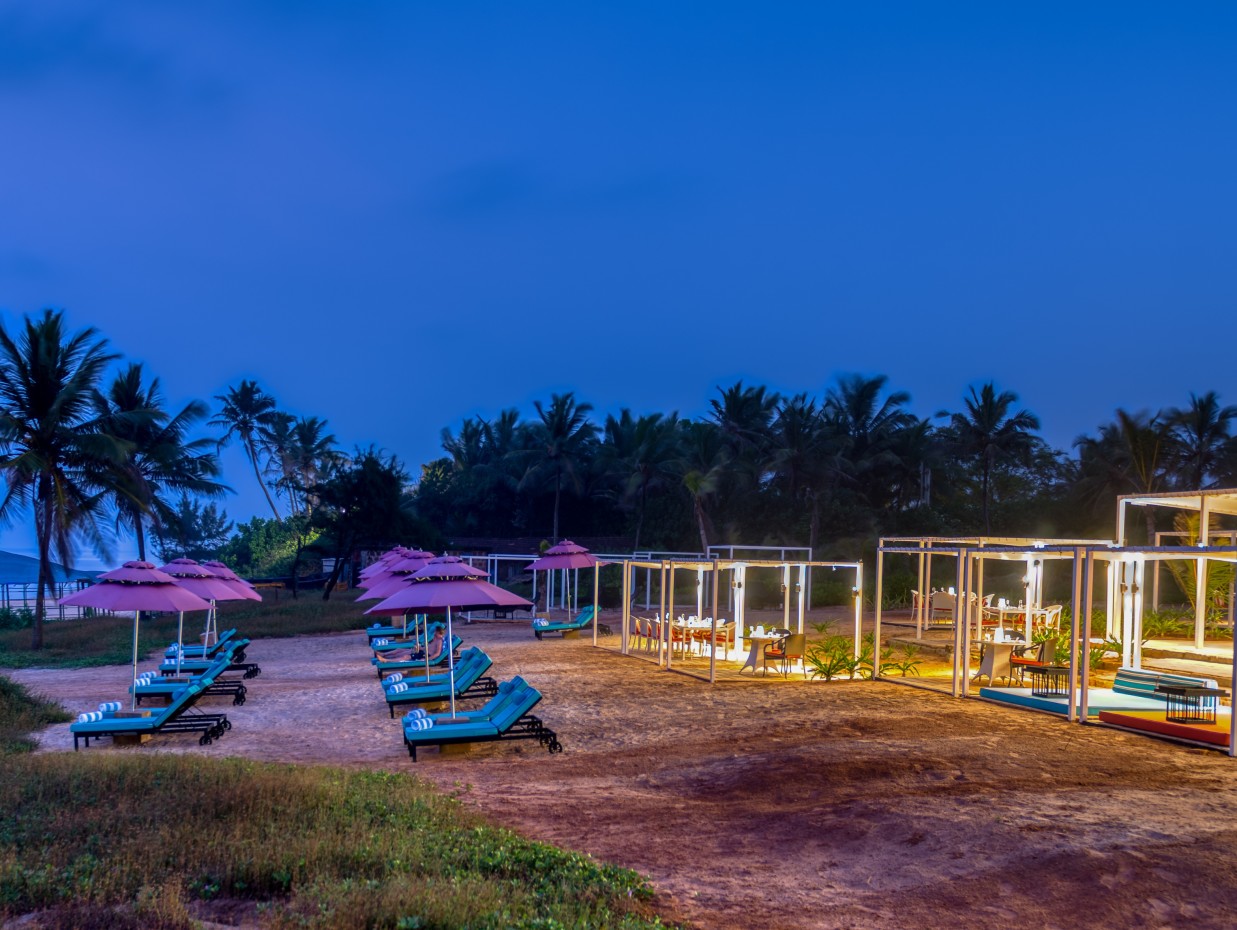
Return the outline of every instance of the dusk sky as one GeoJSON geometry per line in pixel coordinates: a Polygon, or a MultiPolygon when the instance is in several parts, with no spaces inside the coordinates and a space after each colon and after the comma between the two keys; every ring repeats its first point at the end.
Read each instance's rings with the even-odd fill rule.
{"type": "MultiPolygon", "coordinates": [[[[840,372],[887,373],[921,416],[959,407],[967,387],[992,378],[1043,419],[1045,438],[1060,448],[1125,409],[1185,405],[1191,389],[1237,403],[1233,308],[1237,282],[1237,6],[1231,3],[591,3],[155,2],[10,0],[0,5],[0,312],[7,327],[46,306],[64,308],[73,327],[96,325],[127,358],[146,362],[174,402],[212,398],[243,378],[255,378],[293,414],[325,416],[344,448],[376,442],[416,470],[439,452],[440,428],[570,390],[599,410],[704,414],[716,388],[739,380],[821,395],[840,372]]],[[[263,511],[239,454],[228,452],[225,479],[241,493],[224,504],[234,519],[263,511]]],[[[34,532],[16,526],[0,543],[30,552],[34,532]]]]}

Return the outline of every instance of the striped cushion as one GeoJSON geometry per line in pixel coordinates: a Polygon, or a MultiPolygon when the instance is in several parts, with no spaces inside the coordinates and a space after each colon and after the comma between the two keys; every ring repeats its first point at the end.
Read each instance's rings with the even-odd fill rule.
{"type": "Polygon", "coordinates": [[[1114,693],[1160,699],[1164,699],[1164,695],[1156,692],[1157,685],[1177,685],[1185,687],[1216,687],[1215,681],[1197,677],[1155,672],[1139,669],[1121,668],[1116,675],[1112,689],[1114,693]]]}

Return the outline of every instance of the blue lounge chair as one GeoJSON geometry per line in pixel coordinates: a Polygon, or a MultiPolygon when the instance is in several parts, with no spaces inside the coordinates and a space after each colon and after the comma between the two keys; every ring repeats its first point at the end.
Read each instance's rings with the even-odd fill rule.
{"type": "Polygon", "coordinates": [[[533,618],[532,623],[532,629],[536,638],[540,640],[547,633],[560,633],[564,638],[577,635],[579,631],[588,625],[593,620],[594,610],[593,605],[588,605],[580,611],[574,620],[554,622],[541,618],[533,618]]]}
{"type": "Polygon", "coordinates": [[[234,705],[239,706],[246,702],[247,689],[241,680],[218,677],[230,666],[230,656],[220,655],[207,671],[197,675],[159,676],[149,673],[140,676],[128,689],[134,696],[136,705],[140,706],[144,699],[159,697],[170,699],[182,688],[190,684],[200,684],[207,679],[211,682],[203,688],[203,695],[230,695],[234,705]]]}
{"type": "Polygon", "coordinates": [[[539,692],[518,676],[500,685],[494,698],[478,711],[458,712],[454,717],[444,714],[419,715],[415,711],[405,717],[403,724],[405,745],[412,760],[417,761],[417,748],[426,746],[522,739],[535,739],[552,754],[562,752],[562,747],[555,732],[530,712],[542,698],[539,692]]]}
{"type": "Polygon", "coordinates": [[[445,624],[436,622],[429,625],[427,630],[420,634],[406,638],[388,637],[370,638],[370,648],[377,653],[407,648],[421,648],[440,628],[445,634],[445,624]]]}
{"type": "MultiPolygon", "coordinates": [[[[431,675],[429,681],[414,676],[396,681],[384,679],[383,685],[384,694],[392,719],[397,707],[407,704],[438,703],[448,701],[452,694],[450,671],[443,671],[431,675]]],[[[493,665],[490,657],[476,646],[463,652],[454,674],[454,694],[457,700],[478,697],[489,698],[496,693],[497,685],[494,679],[482,676],[493,665]]]]}
{"type": "MultiPolygon", "coordinates": [[[[377,638],[403,638],[405,634],[405,628],[403,624],[397,624],[384,625],[376,623],[364,630],[370,642],[377,638]]],[[[414,632],[421,628],[421,623],[409,623],[408,630],[414,632]]]]}
{"type": "MultiPolygon", "coordinates": [[[[210,647],[199,644],[181,644],[181,653],[183,658],[212,659],[237,635],[237,630],[234,628],[222,633],[210,647]]],[[[165,656],[175,658],[177,643],[171,643],[165,651],[165,656]]]]}
{"type": "MultiPolygon", "coordinates": [[[[380,679],[394,672],[413,672],[420,667],[423,671],[427,664],[425,658],[401,660],[385,660],[381,657],[381,653],[376,653],[370,661],[376,668],[380,679]]],[[[442,666],[450,653],[455,652],[458,665],[459,650],[462,645],[462,639],[457,635],[453,635],[451,650],[443,649],[436,658],[430,659],[428,663],[431,668],[442,666]]]]}
{"type": "Polygon", "coordinates": [[[91,740],[107,736],[136,736],[183,732],[200,732],[199,745],[208,745],[232,727],[226,715],[201,713],[192,709],[210,682],[208,678],[199,683],[187,685],[175,694],[170,704],[161,710],[146,712],[141,715],[112,708],[82,715],[70,725],[76,752],[82,740],[88,748],[91,740]]]}
{"type": "Polygon", "coordinates": [[[220,656],[227,656],[229,660],[226,671],[242,672],[244,678],[248,679],[256,677],[261,674],[261,668],[255,663],[248,663],[244,661],[250,640],[243,638],[229,640],[215,660],[197,659],[182,659],[178,664],[175,658],[165,658],[158,668],[162,674],[185,674],[194,675],[206,673],[220,656]]]}

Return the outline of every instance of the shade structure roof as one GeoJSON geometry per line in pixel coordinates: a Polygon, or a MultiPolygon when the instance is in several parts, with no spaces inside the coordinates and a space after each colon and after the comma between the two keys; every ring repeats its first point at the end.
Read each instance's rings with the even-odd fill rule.
{"type": "Polygon", "coordinates": [[[530,564],[527,569],[531,571],[545,571],[592,567],[598,561],[587,549],[569,540],[564,540],[558,544],[548,549],[543,556],[530,564]]]}
{"type": "Polygon", "coordinates": [[[96,584],[60,599],[60,604],[124,611],[161,611],[178,612],[210,609],[210,602],[177,584],[175,579],[148,562],[129,561],[120,568],[101,574],[96,584]]]}
{"type": "Polygon", "coordinates": [[[209,570],[229,584],[244,599],[262,601],[261,595],[255,590],[253,586],[239,576],[225,564],[216,560],[201,563],[203,567],[209,570]]]}
{"type": "Polygon", "coordinates": [[[1124,495],[1118,498],[1119,503],[1128,503],[1135,506],[1153,506],[1196,511],[1201,511],[1205,499],[1210,512],[1237,516],[1237,489],[1207,489],[1202,490],[1167,492],[1146,494],[1124,495]]]}
{"type": "Polygon", "coordinates": [[[233,584],[191,559],[181,558],[168,563],[158,569],[173,577],[178,585],[207,600],[224,601],[238,600],[246,598],[233,584]]]}

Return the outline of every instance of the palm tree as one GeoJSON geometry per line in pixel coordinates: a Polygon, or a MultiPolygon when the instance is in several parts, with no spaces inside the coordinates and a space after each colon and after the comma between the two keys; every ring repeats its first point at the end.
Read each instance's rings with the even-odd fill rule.
{"type": "Polygon", "coordinates": [[[991,535],[990,514],[992,471],[1000,462],[1008,461],[1027,462],[1038,441],[1030,432],[1040,428],[1039,418],[1025,410],[1011,412],[1018,399],[1015,393],[1008,391],[997,393],[992,382],[983,384],[978,394],[973,386],[964,400],[966,412],[953,414],[950,421],[951,443],[959,455],[978,461],[981,477],[982,514],[986,535],[991,535]]]}
{"type": "Polygon", "coordinates": [[[773,433],[775,472],[784,487],[787,497],[793,501],[805,500],[809,511],[809,547],[814,549],[819,538],[821,506],[843,473],[846,464],[842,454],[846,441],[822,414],[815,401],[808,398],[806,394],[798,394],[784,401],[778,410],[773,433]]]}
{"type": "Polygon", "coordinates": [[[251,380],[242,380],[238,387],[228,387],[228,393],[214,398],[222,403],[222,410],[211,421],[211,425],[224,428],[225,432],[219,441],[220,447],[234,438],[238,438],[276,520],[281,519],[278,509],[262,476],[259,462],[260,452],[267,430],[275,420],[276,401],[251,380]]]}
{"type": "Polygon", "coordinates": [[[317,417],[302,417],[292,421],[285,435],[281,435],[277,443],[273,430],[266,440],[271,460],[277,464],[293,510],[311,515],[315,501],[311,489],[320,484],[331,470],[343,462],[344,458],[335,447],[337,439],[327,431],[327,421],[317,417]]]}
{"type": "Polygon", "coordinates": [[[61,311],[45,310],[38,319],[25,318],[23,332],[15,339],[0,326],[0,469],[7,485],[0,507],[0,519],[11,520],[25,505],[32,505],[39,563],[31,648],[42,649],[46,589],[53,581],[51,554],[53,547],[64,566],[72,565],[74,536],[83,535],[99,548],[103,542],[98,523],[102,491],[106,488],[109,468],[120,461],[127,445],[102,432],[94,415],[97,385],[106,366],[118,356],[107,351],[106,342],[92,327],[68,335],[61,311]]]}
{"type": "Polygon", "coordinates": [[[680,427],[681,456],[678,461],[678,469],[684,487],[691,497],[701,544],[701,552],[706,554],[714,533],[708,503],[717,492],[730,464],[730,453],[724,436],[713,423],[682,421],[680,427]]]}
{"type": "Polygon", "coordinates": [[[827,392],[824,407],[824,415],[834,430],[846,438],[845,453],[851,480],[858,488],[861,495],[872,506],[880,505],[879,492],[885,487],[879,479],[881,472],[901,465],[896,450],[896,439],[899,431],[916,426],[917,419],[903,408],[910,400],[910,395],[903,391],[892,392],[880,398],[889,379],[883,375],[867,378],[857,374],[839,376],[836,386],[827,392]]]}
{"type": "Polygon", "coordinates": [[[666,417],[659,413],[632,418],[631,410],[624,408],[617,419],[609,415],[605,427],[605,440],[602,451],[603,467],[618,484],[621,500],[634,502],[637,515],[632,549],[638,550],[641,536],[649,491],[666,485],[672,476],[678,456],[678,413],[673,413],[666,417]]]}
{"type": "MultiPolygon", "coordinates": [[[[1101,426],[1097,437],[1079,436],[1073,444],[1079,449],[1079,478],[1077,489],[1082,498],[1094,506],[1108,506],[1117,495],[1158,493],[1168,488],[1173,447],[1172,426],[1161,413],[1150,415],[1146,412],[1130,413],[1118,408],[1115,421],[1101,426]]],[[[1145,507],[1144,512],[1148,545],[1154,544],[1156,526],[1155,508],[1145,507]]]]}
{"type": "Polygon", "coordinates": [[[109,494],[115,507],[117,526],[130,528],[136,537],[140,559],[146,560],[146,524],[149,520],[156,529],[176,518],[176,504],[166,499],[166,494],[220,497],[230,489],[217,481],[219,467],[211,439],[186,440],[190,426],[204,420],[210,411],[200,400],[189,403],[174,416],[168,414],[157,377],[144,385],[142,364],[133,363],[113,380],[106,395],[96,398],[96,411],[104,431],[128,444],[123,460],[116,466],[115,487],[109,494]]]}
{"type": "Polygon", "coordinates": [[[1209,479],[1218,476],[1230,442],[1230,424],[1237,416],[1237,406],[1221,406],[1216,392],[1210,391],[1200,397],[1191,393],[1189,406],[1185,409],[1169,409],[1164,415],[1170,425],[1175,443],[1174,456],[1178,471],[1178,484],[1185,490],[1204,489],[1209,479]]]}
{"type": "Polygon", "coordinates": [[[586,462],[586,452],[595,439],[596,428],[587,418],[593,408],[589,403],[577,404],[572,392],[563,395],[553,394],[548,408],[543,406],[540,401],[533,403],[541,422],[533,424],[532,440],[534,447],[531,451],[533,462],[521,482],[522,488],[544,482],[553,484],[554,502],[552,537],[556,542],[559,538],[559,518],[561,493],[565,482],[577,495],[583,491],[582,465],[586,462]]]}

